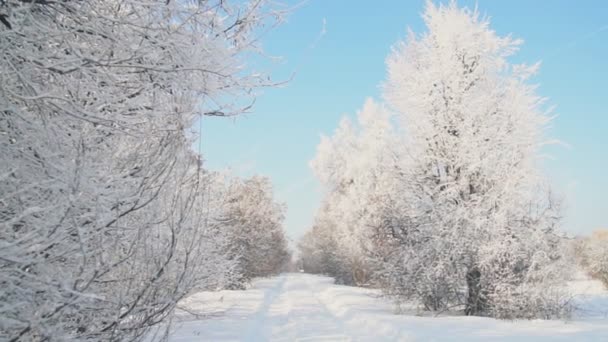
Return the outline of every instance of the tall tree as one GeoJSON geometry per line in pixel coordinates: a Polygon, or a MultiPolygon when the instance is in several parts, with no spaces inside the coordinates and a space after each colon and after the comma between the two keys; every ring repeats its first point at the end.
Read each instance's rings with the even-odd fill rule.
{"type": "Polygon", "coordinates": [[[508,58],[516,52],[522,41],[508,37],[501,37],[489,28],[489,22],[475,11],[458,8],[455,2],[438,6],[429,1],[423,16],[428,31],[420,36],[410,32],[407,41],[399,43],[387,59],[388,79],[384,87],[386,99],[399,114],[407,140],[407,157],[402,190],[407,204],[403,209],[406,217],[405,232],[398,237],[402,249],[400,257],[393,261],[395,265],[403,265],[400,283],[412,283],[404,288],[405,295],[418,297],[431,309],[441,309],[463,302],[467,314],[475,315],[486,314],[497,316],[530,316],[559,314],[559,305],[539,304],[546,287],[560,280],[560,238],[555,234],[559,221],[559,207],[544,189],[542,178],[538,172],[539,150],[546,141],[542,133],[550,119],[543,110],[543,99],[539,97],[529,79],[537,70],[538,64],[530,66],[510,64],[508,58]],[[463,294],[459,291],[465,285],[468,291],[463,294]]]}

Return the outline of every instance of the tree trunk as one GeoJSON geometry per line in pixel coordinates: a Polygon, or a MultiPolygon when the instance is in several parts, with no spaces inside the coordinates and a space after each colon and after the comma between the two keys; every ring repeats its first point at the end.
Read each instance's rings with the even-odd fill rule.
{"type": "Polygon", "coordinates": [[[482,292],[481,285],[481,274],[480,270],[476,266],[467,272],[466,277],[468,292],[465,309],[465,315],[479,315],[484,311],[486,302],[482,292]]]}

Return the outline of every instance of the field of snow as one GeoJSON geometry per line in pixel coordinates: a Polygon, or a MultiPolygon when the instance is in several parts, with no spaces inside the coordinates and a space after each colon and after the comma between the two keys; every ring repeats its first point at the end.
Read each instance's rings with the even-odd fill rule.
{"type": "Polygon", "coordinates": [[[187,311],[180,311],[170,341],[179,342],[204,341],[447,341],[486,341],[490,340],[543,341],[608,341],[608,292],[597,282],[580,277],[569,284],[580,309],[571,321],[502,321],[489,318],[457,316],[428,317],[414,313],[395,315],[396,306],[389,301],[379,297],[377,291],[353,287],[334,285],[331,278],[305,274],[285,274],[274,278],[257,280],[249,290],[243,291],[202,292],[188,298],[180,305],[187,311]]]}

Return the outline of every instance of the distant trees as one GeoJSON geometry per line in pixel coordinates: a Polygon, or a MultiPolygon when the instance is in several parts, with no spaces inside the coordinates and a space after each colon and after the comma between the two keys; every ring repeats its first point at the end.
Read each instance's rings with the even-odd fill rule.
{"type": "Polygon", "coordinates": [[[0,2],[0,257],[0,311],[2,315],[1,340],[138,340],[172,313],[177,301],[196,288],[214,288],[223,284],[236,263],[227,249],[233,238],[225,228],[219,177],[203,169],[200,157],[189,150],[193,140],[188,130],[199,115],[234,116],[249,107],[255,88],[269,84],[265,75],[243,69],[243,55],[258,52],[256,30],[272,22],[275,15],[262,1],[231,3],[227,1],[26,1],[10,0],[0,2]]]}
{"type": "Polygon", "coordinates": [[[340,232],[333,221],[327,217],[328,212],[321,209],[312,228],[304,234],[298,244],[299,253],[299,264],[305,272],[328,275],[333,276],[337,283],[351,285],[355,285],[355,270],[347,251],[344,247],[344,240],[340,241],[340,232]]]}
{"type": "Polygon", "coordinates": [[[284,217],[284,206],[273,201],[272,189],[269,179],[257,176],[246,180],[234,179],[229,183],[225,199],[225,208],[221,218],[225,231],[228,235],[230,243],[227,252],[229,257],[234,263],[234,276],[226,286],[230,288],[243,288],[251,278],[267,276],[276,274],[288,265],[291,258],[282,224],[284,217]]]}
{"type": "Polygon", "coordinates": [[[590,236],[582,238],[576,241],[576,254],[582,267],[593,277],[599,280],[608,288],[608,230],[596,230],[590,236]]]}
{"type": "MultiPolygon", "coordinates": [[[[537,172],[539,149],[545,143],[543,131],[549,119],[542,110],[543,99],[535,95],[535,87],[527,82],[538,66],[511,65],[507,60],[522,42],[508,37],[498,37],[477,13],[458,8],[454,2],[437,6],[429,1],[423,16],[429,32],[418,36],[410,32],[408,40],[397,45],[387,60],[388,76],[383,92],[399,124],[397,137],[391,133],[390,122],[381,110],[372,115],[387,126],[378,134],[353,136],[342,122],[332,139],[322,139],[313,168],[328,191],[326,198],[329,207],[339,208],[336,232],[346,232],[356,254],[373,273],[374,281],[390,295],[400,300],[416,300],[429,310],[439,311],[459,307],[468,315],[487,315],[506,318],[523,317],[551,317],[567,315],[569,308],[563,300],[560,290],[568,264],[562,254],[562,240],[557,231],[560,219],[559,205],[537,172]],[[326,158],[328,142],[334,154],[332,158],[326,158]],[[338,180],[327,181],[335,174],[338,180]]],[[[318,215],[326,215],[324,206],[318,215]]]]}

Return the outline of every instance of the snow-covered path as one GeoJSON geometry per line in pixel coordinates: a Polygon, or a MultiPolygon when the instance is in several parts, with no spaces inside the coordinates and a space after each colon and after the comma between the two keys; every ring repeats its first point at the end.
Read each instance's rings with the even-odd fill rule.
{"type": "Polygon", "coordinates": [[[301,340],[337,340],[348,341],[352,340],[349,336],[342,320],[333,314],[321,300],[315,294],[323,283],[319,283],[317,279],[300,275],[286,275],[277,279],[277,285],[264,300],[263,304],[256,314],[252,327],[244,337],[245,340],[253,341],[280,340],[292,341],[301,340]]]}
{"type": "Polygon", "coordinates": [[[249,291],[222,291],[221,295],[213,293],[201,293],[188,299],[189,312],[206,305],[215,299],[227,304],[219,311],[211,309],[211,318],[199,321],[185,321],[179,325],[171,341],[210,341],[223,340],[246,341],[352,341],[357,339],[349,334],[350,329],[346,327],[344,319],[335,315],[319,296],[332,284],[332,279],[302,274],[286,274],[275,278],[258,280],[249,291]]]}
{"type": "Polygon", "coordinates": [[[594,312],[588,312],[585,318],[566,323],[559,321],[524,321],[510,322],[478,317],[460,317],[456,316],[436,317],[417,316],[415,312],[405,315],[394,315],[395,306],[380,297],[372,290],[335,285],[330,278],[304,274],[286,274],[270,279],[257,280],[250,290],[242,291],[202,292],[187,299],[182,305],[189,313],[181,312],[170,341],[371,341],[453,341],[464,340],[485,341],[489,340],[548,341],[608,341],[608,293],[595,291],[592,298],[596,308],[594,312]]]}

